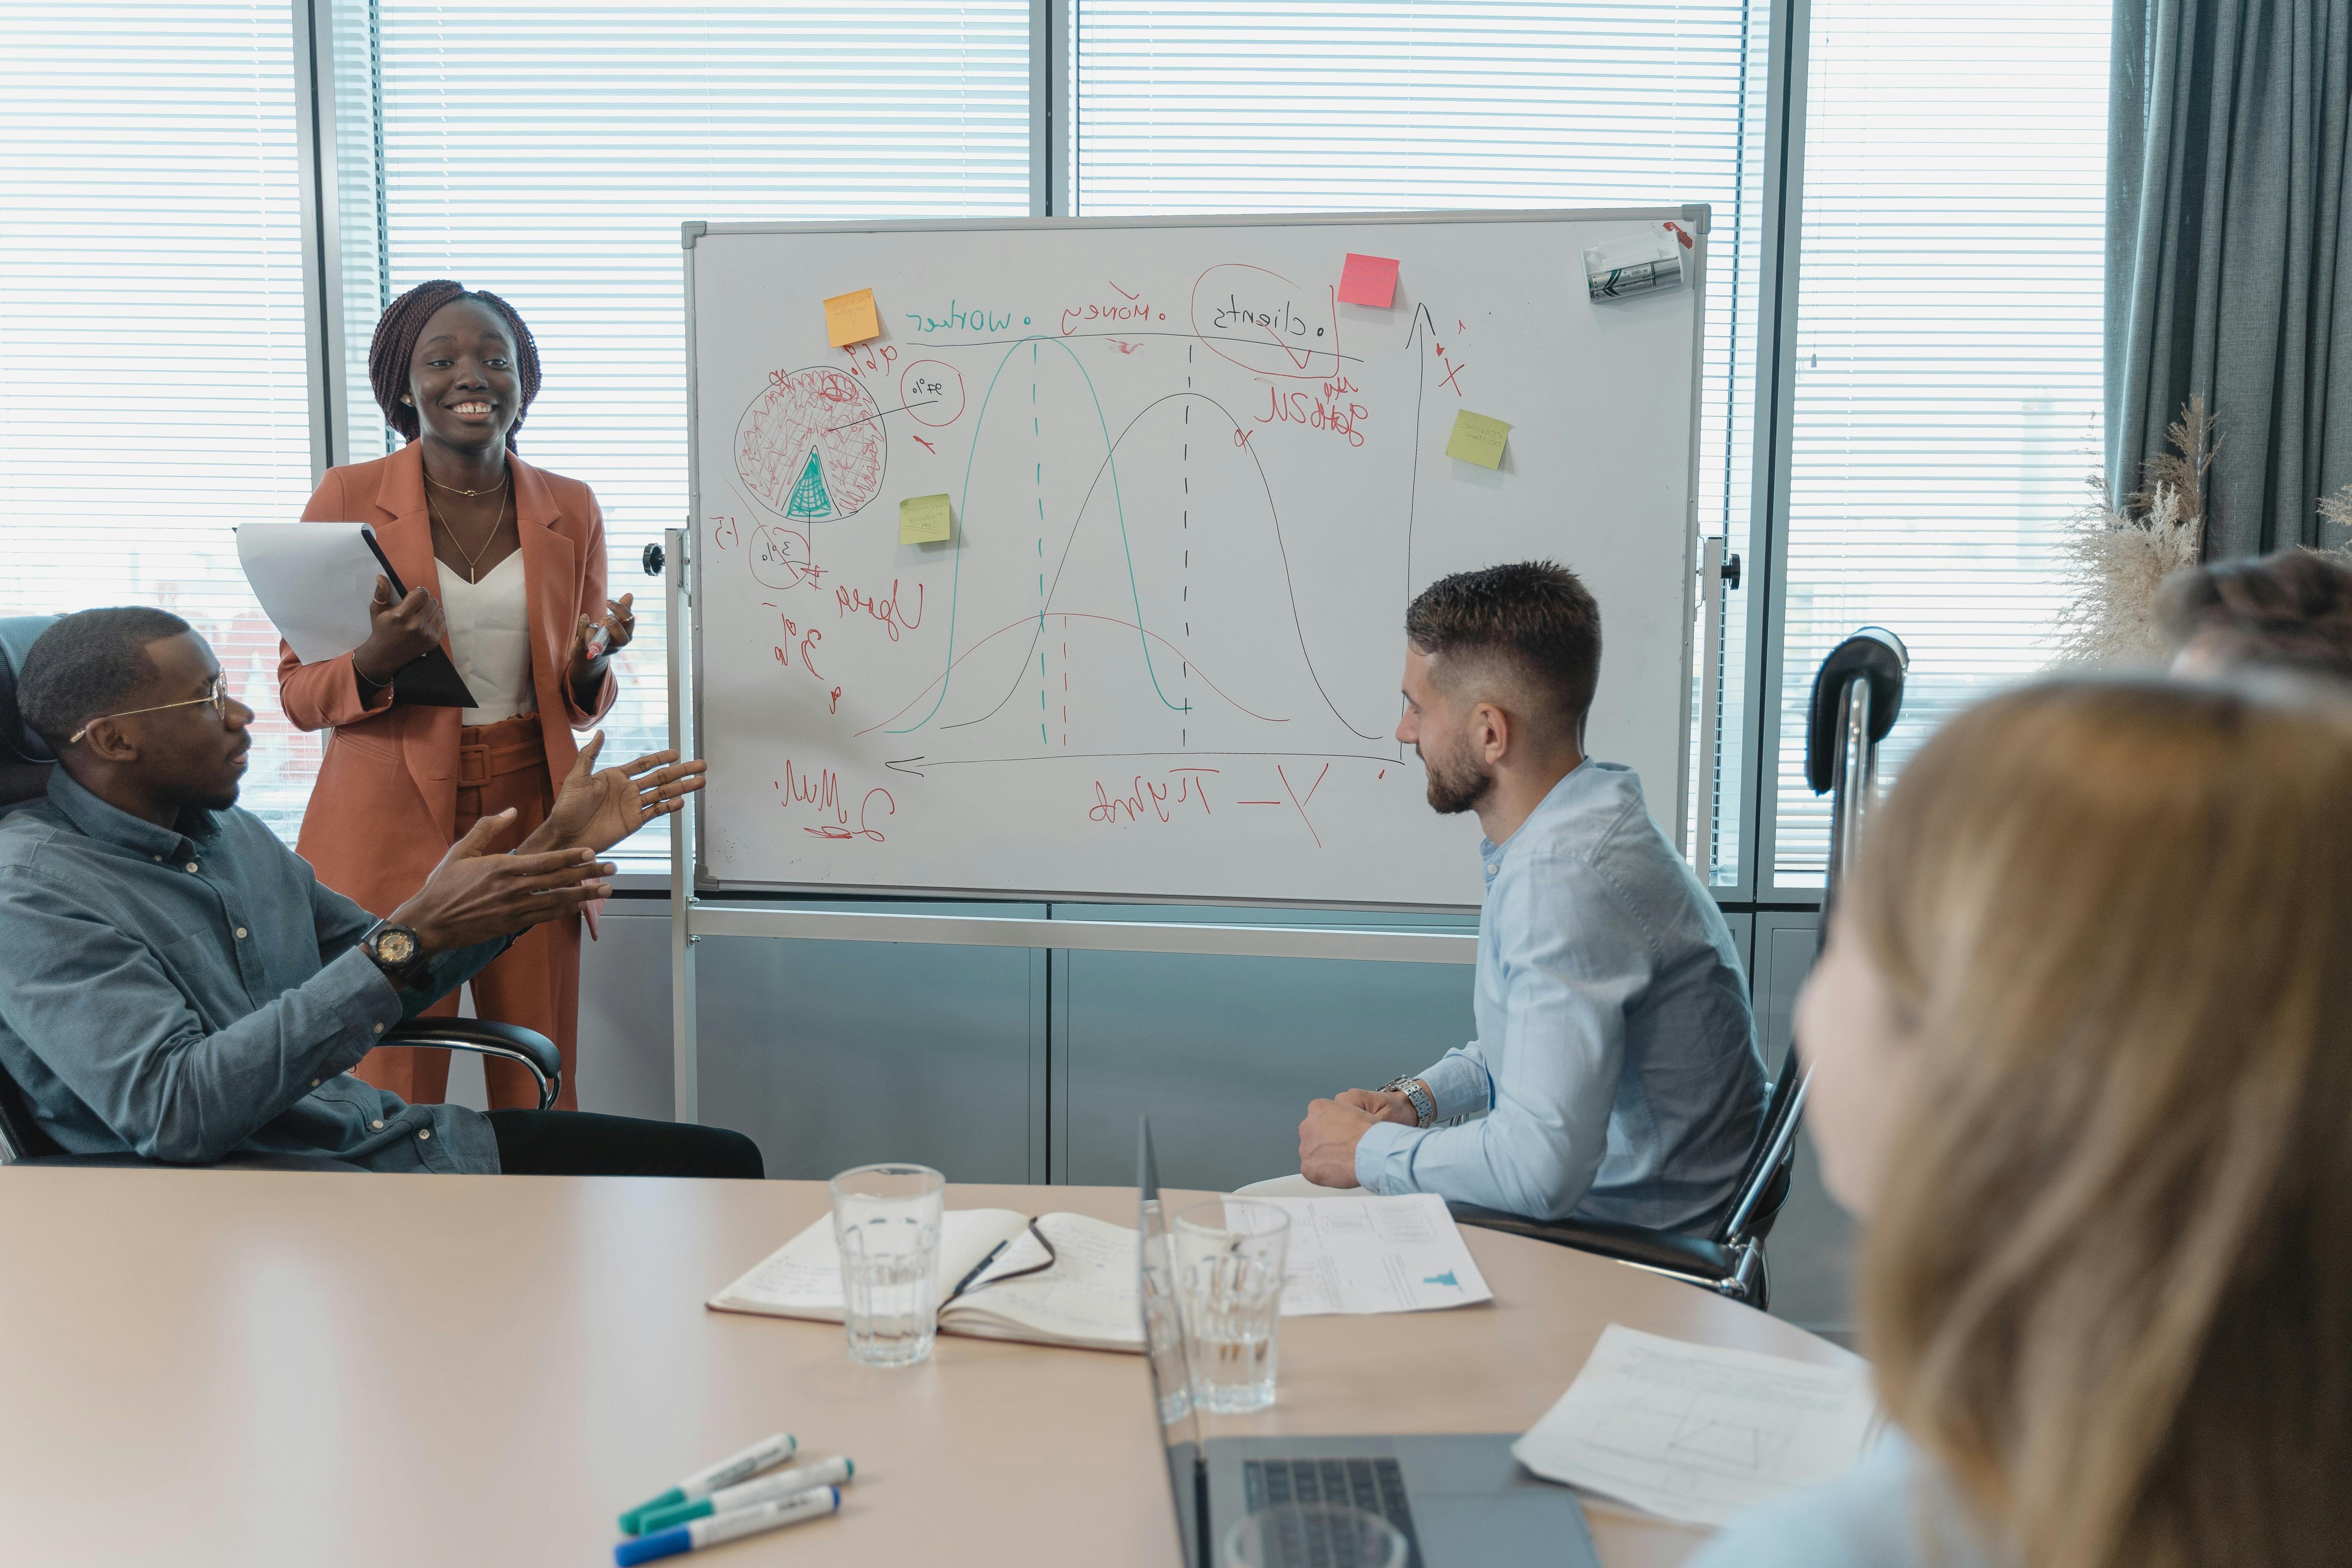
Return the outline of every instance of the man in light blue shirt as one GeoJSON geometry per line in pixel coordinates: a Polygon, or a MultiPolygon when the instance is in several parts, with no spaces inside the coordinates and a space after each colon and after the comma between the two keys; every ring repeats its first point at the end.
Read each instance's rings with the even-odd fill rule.
{"type": "Polygon", "coordinates": [[[1442,814],[1475,810],[1486,835],[1474,1009],[1478,1037],[1413,1078],[1314,1101],[1300,1129],[1301,1173],[1313,1184],[1391,1194],[1421,1192],[1535,1218],[1583,1217],[1701,1233],[1719,1217],[1740,1177],[1763,1117],[1765,1080],[1739,963],[1722,914],[1650,817],[1634,773],[1583,755],[1583,729],[1600,669],[1599,607],[1573,573],[1543,562],[1456,574],[1433,584],[1409,607],[1401,741],[1414,744],[1427,772],[1429,802],[1442,814]]]}

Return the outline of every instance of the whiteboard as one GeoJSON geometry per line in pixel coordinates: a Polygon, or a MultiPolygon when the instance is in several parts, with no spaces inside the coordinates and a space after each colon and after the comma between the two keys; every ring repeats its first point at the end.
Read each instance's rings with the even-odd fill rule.
{"type": "Polygon", "coordinates": [[[1679,842],[1686,789],[1704,207],[1586,212],[686,226],[694,531],[690,579],[694,738],[710,770],[696,816],[696,886],[1462,910],[1482,894],[1475,816],[1433,814],[1419,759],[1395,741],[1406,603],[1439,575],[1540,556],[1576,569],[1601,605],[1605,651],[1587,748],[1639,771],[1654,813],[1679,842]],[[1694,237],[1684,287],[1596,303],[1587,296],[1582,248],[1673,222],[1694,237]],[[882,335],[852,350],[827,346],[825,299],[871,288],[882,335]],[[1335,300],[1348,252],[1401,263],[1390,309],[1335,300]],[[1445,455],[1459,409],[1511,424],[1499,470],[1445,455]],[[946,542],[901,543],[900,501],[945,494],[953,531],[946,542]]]}

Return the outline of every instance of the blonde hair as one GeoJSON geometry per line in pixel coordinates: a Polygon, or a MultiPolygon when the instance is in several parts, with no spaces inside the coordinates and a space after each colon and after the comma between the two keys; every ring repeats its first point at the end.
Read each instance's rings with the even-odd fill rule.
{"type": "Polygon", "coordinates": [[[1916,1089],[1865,1242],[1863,1320],[1887,1410],[1949,1472],[1999,1539],[2027,1568],[2169,1568],[2341,1563],[2352,1538],[2352,718],[2315,696],[2147,682],[2065,681],[2019,689],[1956,718],[1911,763],[1871,828],[1849,910],[1918,1053],[1916,1089]]]}

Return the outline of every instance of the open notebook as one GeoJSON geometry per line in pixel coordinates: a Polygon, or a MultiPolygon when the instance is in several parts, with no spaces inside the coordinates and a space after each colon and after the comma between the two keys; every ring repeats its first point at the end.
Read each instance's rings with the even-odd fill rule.
{"type": "MultiPolygon", "coordinates": [[[[1028,1231],[1029,1216],[1008,1209],[946,1211],[940,1247],[940,1293],[944,1296],[987,1259],[987,1268],[938,1313],[940,1332],[1138,1353],[1144,1350],[1137,1287],[1138,1231],[1070,1213],[1047,1214],[1036,1221],[1055,1253],[1052,1268],[1017,1279],[1003,1279],[1046,1262],[1046,1252],[1028,1231]]],[[[830,1215],[822,1217],[707,1302],[711,1309],[835,1322],[844,1318],[843,1288],[830,1215]]]]}

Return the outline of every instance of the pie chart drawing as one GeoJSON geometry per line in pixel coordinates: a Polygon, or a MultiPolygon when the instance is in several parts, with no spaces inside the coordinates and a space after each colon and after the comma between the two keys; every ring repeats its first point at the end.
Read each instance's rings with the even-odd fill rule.
{"type": "Polygon", "coordinates": [[[887,442],[880,410],[870,392],[854,375],[830,366],[772,373],[767,387],[751,404],[739,425],[736,460],[739,476],[757,501],[785,520],[810,521],[852,516],[879,494],[887,461],[887,442]]]}

